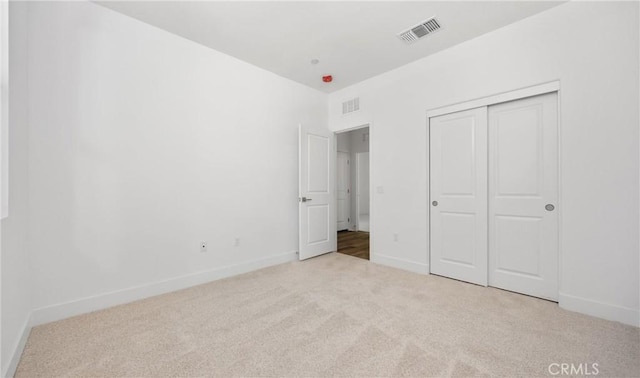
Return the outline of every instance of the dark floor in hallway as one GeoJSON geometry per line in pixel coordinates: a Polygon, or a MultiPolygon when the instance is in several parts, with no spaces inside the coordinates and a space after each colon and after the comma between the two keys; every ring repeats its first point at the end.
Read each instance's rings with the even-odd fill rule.
{"type": "Polygon", "coordinates": [[[338,234],[338,252],[344,254],[360,258],[369,260],[370,256],[369,251],[369,233],[359,231],[355,232],[349,231],[340,231],[338,234]]]}

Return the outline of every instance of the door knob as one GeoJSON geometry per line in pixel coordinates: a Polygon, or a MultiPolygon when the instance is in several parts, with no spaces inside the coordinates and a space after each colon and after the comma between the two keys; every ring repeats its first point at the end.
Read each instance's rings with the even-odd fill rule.
{"type": "Polygon", "coordinates": [[[438,206],[438,202],[437,201],[433,201],[432,204],[434,206],[438,206]]]}
{"type": "Polygon", "coordinates": [[[313,200],[311,198],[303,197],[299,200],[302,202],[306,202],[311,201],[313,200]]]}
{"type": "Polygon", "coordinates": [[[547,204],[546,206],[545,204],[545,209],[548,211],[553,211],[555,208],[556,207],[552,204],[547,204]]]}

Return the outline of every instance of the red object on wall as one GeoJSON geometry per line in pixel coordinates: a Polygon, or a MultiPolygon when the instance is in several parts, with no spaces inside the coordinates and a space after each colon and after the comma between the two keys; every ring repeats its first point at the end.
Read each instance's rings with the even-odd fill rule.
{"type": "Polygon", "coordinates": [[[322,77],[323,82],[328,83],[332,82],[333,79],[331,75],[327,75],[322,77]]]}

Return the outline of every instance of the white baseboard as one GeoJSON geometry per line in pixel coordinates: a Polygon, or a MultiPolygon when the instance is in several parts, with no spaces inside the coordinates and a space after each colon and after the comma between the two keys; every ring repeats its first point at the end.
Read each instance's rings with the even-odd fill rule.
{"type": "Polygon", "coordinates": [[[584,298],[562,293],[559,293],[559,306],[564,309],[581,313],[609,320],[616,321],[633,326],[640,327],[640,311],[635,309],[605,303],[584,298]]]}
{"type": "Polygon", "coordinates": [[[371,261],[375,263],[392,267],[416,273],[423,274],[429,274],[429,265],[427,264],[406,260],[388,256],[376,253],[371,256],[371,261]]]}
{"type": "Polygon", "coordinates": [[[25,322],[23,326],[21,336],[15,348],[11,358],[7,367],[2,373],[2,377],[6,378],[10,378],[14,376],[19,362],[26,345],[31,330],[30,321],[29,317],[25,322]]]}
{"type": "Polygon", "coordinates": [[[297,252],[291,252],[207,271],[195,273],[157,282],[98,295],[40,308],[33,311],[25,322],[20,340],[16,346],[8,367],[2,373],[2,377],[8,378],[13,377],[25,347],[32,327],[78,315],[83,314],[142,299],[175,291],[271,266],[297,260],[297,252]]]}
{"type": "Polygon", "coordinates": [[[255,270],[296,260],[297,256],[296,251],[282,254],[207,271],[199,272],[139,286],[93,296],[40,308],[33,311],[29,326],[35,326],[115,306],[158,295],[183,289],[255,270]]]}

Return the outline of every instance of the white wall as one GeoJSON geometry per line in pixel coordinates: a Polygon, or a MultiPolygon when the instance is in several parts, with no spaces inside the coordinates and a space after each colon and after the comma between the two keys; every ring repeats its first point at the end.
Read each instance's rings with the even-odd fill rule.
{"type": "Polygon", "coordinates": [[[8,217],[2,220],[1,227],[2,238],[1,249],[1,288],[2,309],[1,360],[1,372],[3,377],[11,364],[15,367],[14,351],[19,348],[20,343],[26,341],[23,336],[32,307],[31,283],[32,277],[27,251],[28,175],[27,84],[26,2],[10,2],[10,9],[10,85],[9,134],[9,188],[10,192],[9,203],[10,213],[8,217]]]}
{"type": "Polygon", "coordinates": [[[88,2],[45,2],[28,4],[29,146],[29,255],[32,267],[34,324],[247,270],[295,258],[297,247],[297,129],[299,123],[326,125],[326,95],[169,33],[88,2]],[[208,253],[199,253],[199,241],[208,241],[208,253]]]}
{"type": "Polygon", "coordinates": [[[2,82],[2,86],[0,95],[2,110],[1,109],[0,145],[2,150],[0,155],[1,159],[1,172],[0,192],[1,200],[0,217],[5,218],[8,214],[8,196],[9,192],[8,187],[8,163],[9,159],[8,152],[8,127],[9,77],[9,2],[5,1],[0,4],[0,35],[1,41],[0,45],[1,49],[0,59],[0,73],[2,82]]]}
{"type": "Polygon", "coordinates": [[[345,152],[349,152],[351,151],[350,138],[350,132],[345,132],[347,133],[343,133],[337,134],[336,138],[337,142],[336,141],[337,145],[336,147],[337,151],[345,152]]]}
{"type": "Polygon", "coordinates": [[[368,215],[370,211],[370,161],[368,152],[358,152],[356,154],[357,168],[356,166],[357,174],[357,184],[358,206],[358,217],[361,215],[368,215]]]}
{"type": "Polygon", "coordinates": [[[638,2],[570,2],[330,95],[330,127],[334,130],[342,130],[372,121],[372,160],[374,187],[381,187],[384,193],[373,193],[372,241],[375,261],[421,272],[428,272],[427,179],[427,155],[426,110],[560,79],[561,145],[561,254],[560,305],[566,308],[638,325],[640,301],[638,217],[639,173],[638,155],[639,135],[639,41],[638,2]],[[341,101],[360,95],[361,112],[348,118],[341,117],[341,101]],[[398,233],[398,242],[393,241],[393,233],[398,233]]]}
{"type": "Polygon", "coordinates": [[[356,153],[365,152],[369,152],[369,127],[366,127],[354,130],[353,130],[348,133],[349,137],[350,149],[351,152],[356,153]]]}

